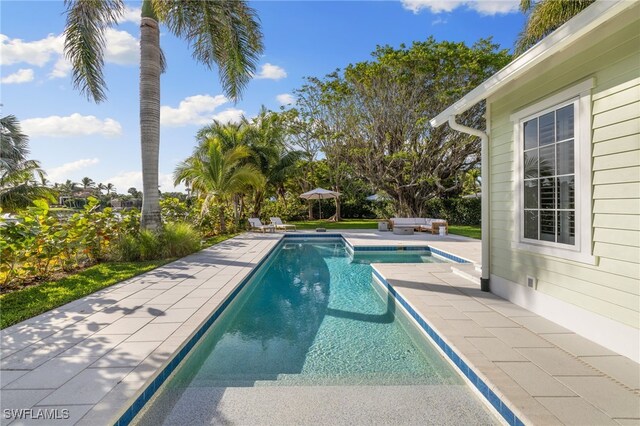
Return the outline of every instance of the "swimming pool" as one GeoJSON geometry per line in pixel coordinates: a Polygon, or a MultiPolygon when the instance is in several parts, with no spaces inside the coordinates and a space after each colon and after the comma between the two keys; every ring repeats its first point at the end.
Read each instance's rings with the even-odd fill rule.
{"type": "Polygon", "coordinates": [[[178,402],[185,391],[196,388],[341,385],[446,385],[459,386],[463,383],[458,375],[396,305],[395,299],[372,280],[371,267],[368,263],[353,263],[342,238],[304,241],[284,240],[275,250],[213,326],[203,337],[145,408],[143,417],[154,419],[178,402]]]}
{"type": "Polygon", "coordinates": [[[368,264],[375,263],[443,263],[447,261],[432,255],[431,251],[427,250],[413,250],[409,251],[401,250],[395,251],[356,251],[352,253],[352,263],[364,263],[368,264]]]}

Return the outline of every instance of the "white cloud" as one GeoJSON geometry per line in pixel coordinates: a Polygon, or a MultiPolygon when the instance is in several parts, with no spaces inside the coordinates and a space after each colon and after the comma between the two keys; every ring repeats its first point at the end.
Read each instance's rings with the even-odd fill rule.
{"type": "Polygon", "coordinates": [[[66,137],[96,135],[111,137],[119,136],[122,132],[120,123],[110,118],[102,120],[94,116],[83,116],[78,113],[74,113],[69,116],[53,116],[42,118],[37,118],[27,119],[22,121],[22,128],[25,134],[31,136],[66,137]]]}
{"type": "Polygon", "coordinates": [[[106,43],[104,55],[105,62],[121,65],[134,65],[139,63],[140,52],[139,49],[139,40],[126,31],[122,31],[109,28],[105,32],[106,43]]]}
{"type": "Polygon", "coordinates": [[[62,78],[67,76],[71,72],[72,66],[70,62],[63,56],[60,56],[54,65],[53,69],[49,74],[49,78],[53,79],[54,78],[62,78]]]}
{"type": "Polygon", "coordinates": [[[296,101],[295,97],[290,94],[286,93],[282,94],[280,94],[276,96],[276,100],[282,105],[295,105],[296,101]]]}
{"type": "Polygon", "coordinates": [[[519,0],[476,0],[468,2],[468,6],[482,15],[490,15],[514,13],[519,11],[519,0]]]}
{"type": "Polygon", "coordinates": [[[69,174],[72,172],[86,168],[99,163],[99,158],[92,158],[90,159],[82,159],[67,163],[60,166],[49,169],[46,170],[48,180],[52,182],[62,182],[66,180],[66,179],[70,179],[69,174]]]}
{"type": "MultiPolygon", "coordinates": [[[[41,67],[55,59],[54,66],[49,74],[50,78],[66,77],[71,72],[71,65],[64,56],[64,35],[50,35],[43,39],[27,42],[20,39],[12,39],[0,33],[0,49],[3,53],[0,57],[0,65],[9,65],[17,63],[25,63],[41,67]]],[[[105,32],[105,45],[104,58],[105,62],[120,65],[134,65],[139,63],[139,40],[126,31],[109,28],[105,32]]]]}
{"type": "Polygon", "coordinates": [[[261,67],[261,71],[254,78],[261,79],[265,79],[278,80],[287,77],[287,73],[282,67],[268,63],[266,63],[261,67]]]}
{"type": "Polygon", "coordinates": [[[214,120],[224,123],[238,123],[245,114],[246,113],[242,110],[234,108],[229,108],[213,116],[214,120]]]}
{"type": "Polygon", "coordinates": [[[120,20],[119,22],[122,23],[127,22],[131,22],[136,24],[140,24],[141,18],[141,8],[134,8],[126,5],[124,15],[120,20]]]}
{"type": "MultiPolygon", "coordinates": [[[[126,193],[129,188],[133,187],[140,191],[143,189],[142,178],[142,171],[129,171],[127,172],[122,172],[105,180],[104,182],[113,184],[117,189],[119,193],[126,193]]],[[[171,174],[159,173],[159,187],[162,192],[184,192],[184,185],[180,184],[175,188],[173,184],[173,175],[171,174]]]]}
{"type": "Polygon", "coordinates": [[[477,12],[482,15],[491,15],[512,13],[518,11],[519,5],[519,0],[401,0],[403,7],[417,14],[422,10],[426,9],[435,14],[445,12],[450,12],[459,7],[464,6],[477,12]]]}
{"type": "Polygon", "coordinates": [[[209,124],[214,117],[215,110],[222,105],[229,101],[224,95],[217,95],[213,97],[209,95],[194,95],[186,98],[180,102],[177,108],[166,106],[161,106],[161,124],[165,126],[170,126],[175,127],[189,125],[198,125],[209,124]]]}
{"type": "Polygon", "coordinates": [[[19,84],[29,82],[34,79],[34,73],[33,69],[19,69],[18,71],[5,77],[0,80],[1,83],[6,84],[19,84]]]}
{"type": "Polygon", "coordinates": [[[62,53],[64,41],[62,36],[55,36],[51,34],[43,39],[30,42],[26,42],[20,39],[12,39],[3,34],[0,34],[0,49],[3,53],[0,57],[0,65],[9,65],[17,63],[25,63],[41,67],[51,60],[52,56],[62,53]]]}
{"type": "Polygon", "coordinates": [[[439,17],[431,22],[432,25],[446,24],[448,22],[447,20],[440,17],[439,17]]]}

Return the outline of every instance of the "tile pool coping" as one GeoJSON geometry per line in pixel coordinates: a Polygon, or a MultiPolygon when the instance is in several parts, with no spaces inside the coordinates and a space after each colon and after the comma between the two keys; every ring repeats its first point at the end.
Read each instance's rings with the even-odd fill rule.
{"type": "MultiPolygon", "coordinates": [[[[304,239],[312,238],[317,239],[328,239],[339,238],[345,243],[346,247],[353,251],[429,251],[446,258],[456,263],[470,263],[470,261],[440,250],[427,246],[358,246],[354,247],[341,233],[312,234],[286,234],[270,249],[265,254],[262,258],[215,310],[211,313],[207,319],[181,346],[157,373],[153,379],[143,389],[135,400],[125,408],[123,413],[114,424],[118,426],[122,426],[130,424],[156,392],[190,352],[240,292],[244,289],[251,279],[277,249],[283,245],[287,240],[304,239]]],[[[390,292],[402,306],[408,306],[404,299],[394,291],[390,292]]],[[[393,288],[385,281],[387,288],[393,288]]],[[[417,315],[414,310],[412,315],[417,315]]],[[[376,272],[375,268],[371,269],[376,272]]]]}
{"type": "Polygon", "coordinates": [[[524,423],[512,410],[505,401],[496,394],[460,356],[430,325],[395,289],[382,275],[376,268],[372,266],[372,272],[375,279],[384,287],[415,321],[420,328],[426,333],[432,343],[439,348],[457,369],[461,375],[465,377],[508,424],[514,426],[524,425],[524,423]]]}

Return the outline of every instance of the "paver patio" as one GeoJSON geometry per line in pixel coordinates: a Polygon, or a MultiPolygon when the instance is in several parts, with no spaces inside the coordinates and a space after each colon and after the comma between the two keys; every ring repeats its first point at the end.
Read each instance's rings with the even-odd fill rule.
{"type": "Polygon", "coordinates": [[[640,365],[531,312],[490,293],[480,291],[478,284],[453,272],[450,264],[376,264],[375,268],[396,290],[489,386],[525,424],[551,425],[558,424],[593,425],[640,424],[640,365]]]}
{"type": "MultiPolygon", "coordinates": [[[[3,408],[48,408],[69,409],[70,418],[55,424],[105,424],[115,421],[177,351],[274,246],[284,234],[253,234],[249,233],[113,286],[1,331],[0,375],[3,408]]],[[[499,297],[479,291],[479,285],[462,277],[474,275],[474,265],[456,266],[458,273],[453,273],[451,264],[376,264],[376,268],[458,353],[507,401],[521,418],[533,424],[640,424],[640,370],[639,365],[499,297]]],[[[344,231],[343,235],[354,245],[429,245],[479,263],[481,242],[458,237],[441,237],[422,234],[401,237],[374,231],[344,231]]],[[[3,417],[2,425],[12,421],[3,417]]]]}

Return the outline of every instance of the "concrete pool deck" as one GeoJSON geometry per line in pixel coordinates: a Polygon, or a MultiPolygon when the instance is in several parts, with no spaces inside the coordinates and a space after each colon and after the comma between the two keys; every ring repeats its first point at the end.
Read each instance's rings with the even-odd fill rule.
{"type": "MultiPolygon", "coordinates": [[[[117,419],[146,386],[276,244],[284,234],[246,233],[205,250],[103,290],[1,331],[0,369],[2,408],[42,410],[68,410],[68,419],[55,420],[55,424],[110,424],[117,419]]],[[[638,364],[598,346],[496,296],[480,292],[477,285],[451,272],[451,264],[386,264],[376,266],[384,277],[469,361],[506,400],[510,401],[521,416],[534,424],[585,424],[584,419],[601,420],[603,424],[640,424],[640,372],[638,364]],[[539,394],[548,387],[553,395],[539,394]]],[[[479,264],[481,242],[460,237],[442,237],[423,234],[401,237],[388,232],[350,231],[340,231],[352,245],[429,245],[479,264]]],[[[13,423],[47,424],[40,419],[13,423]]],[[[3,415],[2,424],[10,424],[14,419],[3,415]]]]}

